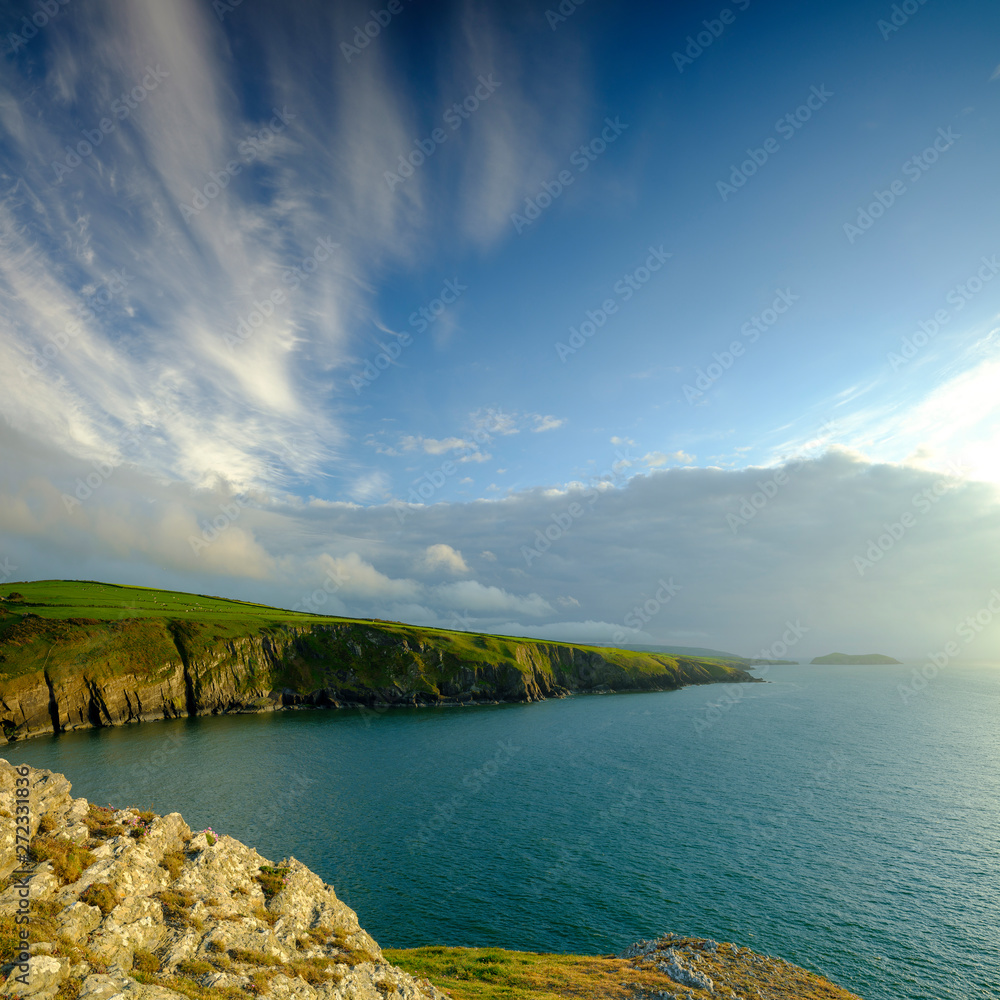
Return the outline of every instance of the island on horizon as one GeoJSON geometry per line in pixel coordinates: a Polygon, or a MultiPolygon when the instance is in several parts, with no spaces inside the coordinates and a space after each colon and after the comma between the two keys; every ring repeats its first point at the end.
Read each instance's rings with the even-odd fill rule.
{"type": "Polygon", "coordinates": [[[815,658],[810,661],[811,665],[897,665],[902,662],[883,654],[872,653],[866,654],[847,654],[836,652],[824,656],[815,658]]]}

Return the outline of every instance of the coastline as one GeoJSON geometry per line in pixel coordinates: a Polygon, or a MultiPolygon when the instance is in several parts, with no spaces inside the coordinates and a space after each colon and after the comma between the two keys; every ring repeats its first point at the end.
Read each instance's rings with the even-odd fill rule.
{"type": "Polygon", "coordinates": [[[60,732],[198,715],[249,714],[289,709],[344,707],[378,712],[397,706],[522,703],[575,694],[673,690],[694,684],[763,682],[743,668],[717,659],[626,650],[370,621],[281,619],[278,609],[236,610],[229,618],[216,611],[189,619],[158,611],[130,619],[83,618],[79,606],[7,601],[0,620],[0,742],[60,732]]]}
{"type": "Polygon", "coordinates": [[[4,824],[0,845],[0,972],[5,976],[0,995],[33,1000],[242,1000],[249,994],[272,1000],[441,1000],[480,997],[571,997],[583,983],[587,996],[634,1000],[652,995],[702,1000],[727,995],[744,999],[859,1000],[814,973],[736,945],[671,934],[632,945],[615,956],[542,955],[491,949],[425,948],[383,952],[331,887],[293,857],[274,863],[233,838],[190,829],[177,812],[162,816],[132,808],[97,807],[81,798],[74,799],[66,776],[0,760],[0,812],[23,817],[24,843],[16,843],[14,822],[4,824]],[[17,919],[20,914],[27,936],[22,939],[17,919]]]}

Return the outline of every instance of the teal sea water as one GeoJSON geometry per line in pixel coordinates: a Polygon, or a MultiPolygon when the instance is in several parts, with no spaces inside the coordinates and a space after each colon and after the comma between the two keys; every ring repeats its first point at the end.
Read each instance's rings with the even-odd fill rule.
{"type": "Polygon", "coordinates": [[[300,712],[168,721],[33,740],[0,749],[7,759],[64,772],[91,801],[180,811],[192,826],[231,834],[275,860],[292,853],[331,883],[383,947],[439,943],[602,954],[668,930],[733,940],[819,971],[868,1000],[975,1000],[1000,997],[1000,667],[951,667],[904,704],[897,686],[910,681],[913,667],[787,667],[770,667],[767,684],[701,687],[660,694],[579,697],[526,705],[385,712],[300,712]]]}

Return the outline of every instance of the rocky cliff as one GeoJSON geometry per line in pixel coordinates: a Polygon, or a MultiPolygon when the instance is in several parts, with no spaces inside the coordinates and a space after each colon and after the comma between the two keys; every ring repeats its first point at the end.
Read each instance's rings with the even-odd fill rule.
{"type": "Polygon", "coordinates": [[[670,935],[633,946],[617,957],[534,956],[491,950],[430,948],[395,953],[398,965],[389,961],[334,890],[293,857],[274,863],[234,839],[188,828],[179,814],[163,815],[99,806],[72,797],[69,782],[61,774],[0,762],[0,998],[27,1000],[242,1000],[249,995],[271,1000],[449,1000],[420,970],[431,960],[457,1000],[467,997],[612,997],[622,1000],[726,998],[730,1000],[858,1000],[807,970],[732,945],[670,935]],[[495,991],[486,988],[482,972],[507,965],[495,991]],[[544,963],[533,980],[522,981],[536,959],[544,963]],[[399,968],[409,962],[416,976],[399,968]]]}
{"type": "Polygon", "coordinates": [[[714,660],[417,628],[405,625],[343,622],[236,627],[229,624],[155,617],[107,621],[75,618],[54,619],[27,612],[0,633],[0,742],[48,733],[187,715],[265,711],[289,707],[345,707],[537,700],[577,692],[670,690],[688,684],[758,680],[740,669],[714,660]]]}
{"type": "Polygon", "coordinates": [[[52,1000],[239,1000],[249,994],[301,1000],[385,1000],[392,998],[443,1000],[442,993],[384,961],[378,945],[359,925],[356,914],[338,899],[334,890],[292,857],[275,865],[233,838],[191,831],[178,813],[163,816],[97,807],[73,797],[64,776],[0,761],[0,878],[0,960],[5,977],[0,996],[52,1000]]]}

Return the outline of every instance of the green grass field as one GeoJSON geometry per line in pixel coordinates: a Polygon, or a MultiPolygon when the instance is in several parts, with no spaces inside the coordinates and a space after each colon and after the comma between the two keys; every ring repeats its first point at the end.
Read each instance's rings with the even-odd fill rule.
{"type": "MultiPolygon", "coordinates": [[[[455,655],[478,663],[500,663],[514,660],[514,645],[559,646],[592,651],[619,665],[649,673],[661,672],[664,666],[677,666],[677,656],[502,635],[443,629],[382,620],[316,615],[213,596],[89,581],[54,580],[4,584],[0,589],[0,641],[5,632],[28,616],[70,623],[78,627],[94,626],[99,622],[118,622],[131,619],[161,619],[207,626],[215,639],[234,637],[255,629],[322,623],[343,623],[370,625],[414,639],[444,644],[455,655]]],[[[698,658],[708,668],[725,668],[726,659],[698,658]]]]}
{"type": "Polygon", "coordinates": [[[532,953],[493,948],[457,948],[433,946],[408,949],[383,949],[384,958],[416,977],[425,978],[456,1000],[630,1000],[671,996],[711,1000],[712,996],[753,996],[779,1000],[859,1000],[855,996],[812,973],[786,963],[774,963],[763,976],[756,961],[724,944],[716,956],[706,955],[700,970],[709,972],[716,985],[715,993],[681,987],[666,975],[647,966],[639,969],[630,961],[607,956],[532,953]]]}
{"type": "Polygon", "coordinates": [[[576,690],[667,690],[690,684],[752,679],[726,661],[409,625],[399,622],[315,615],[211,596],[89,581],[36,581],[4,584],[0,596],[0,695],[19,705],[23,693],[33,707],[31,718],[14,708],[0,719],[7,740],[48,728],[48,715],[73,728],[104,718],[103,724],[134,719],[139,702],[158,717],[233,710],[266,710],[275,696],[363,704],[436,704],[443,701],[516,701],[576,690]],[[106,690],[116,700],[113,713],[102,699],[106,690]]]}

